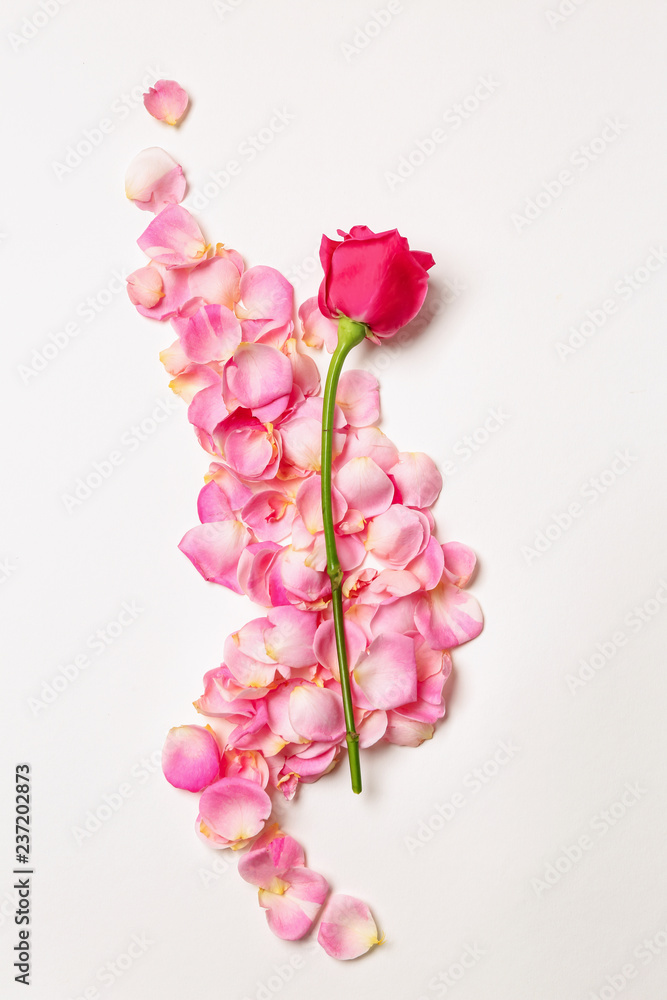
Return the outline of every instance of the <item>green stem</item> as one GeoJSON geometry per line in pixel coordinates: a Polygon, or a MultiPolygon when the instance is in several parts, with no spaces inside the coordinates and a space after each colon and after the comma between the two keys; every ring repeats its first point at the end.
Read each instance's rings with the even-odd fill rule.
{"type": "Polygon", "coordinates": [[[327,565],[327,571],[331,581],[335,636],[342,692],[352,786],[353,791],[358,794],[362,791],[358,738],[355,726],[346,649],[342,597],[342,573],[336,547],[332,507],[332,484],[331,480],[335,401],[338,383],[346,357],[353,347],[362,342],[368,332],[366,326],[341,315],[338,325],[338,343],[331,359],[326,379],[323,404],[321,473],[321,491],[327,565]]]}

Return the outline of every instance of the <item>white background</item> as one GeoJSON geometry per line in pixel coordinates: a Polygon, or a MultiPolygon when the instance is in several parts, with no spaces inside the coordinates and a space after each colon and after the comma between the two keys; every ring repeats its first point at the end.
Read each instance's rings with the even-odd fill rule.
{"type": "Polygon", "coordinates": [[[13,764],[32,763],[34,807],[33,982],[35,1000],[217,997],[226,1000],[453,997],[516,1000],[663,999],[667,978],[665,858],[665,436],[665,6],[657,0],[568,2],[559,21],[557,0],[405,1],[386,26],[363,33],[375,8],[362,0],[238,0],[228,8],[201,0],[72,0],[47,19],[35,0],[6,0],[2,15],[2,166],[3,488],[1,601],[4,629],[0,970],[2,996],[25,995],[12,981],[13,764]],[[161,144],[181,162],[195,191],[236,158],[243,170],[196,215],[209,236],[292,275],[298,302],[315,292],[320,278],[312,258],[322,233],[361,223],[376,229],[397,227],[438,262],[431,276],[436,303],[453,286],[458,294],[411,344],[395,355],[367,346],[356,355],[359,367],[382,362],[383,427],[402,449],[427,451],[449,472],[436,512],[441,539],[463,540],[478,552],[481,567],[473,588],[487,616],[484,635],[456,652],[446,721],[420,750],[392,747],[364,754],[365,793],[353,798],[344,766],[300,795],[280,816],[334,888],[369,901],[388,942],[359,962],[337,963],[309,945],[281,942],[269,933],[252,889],[193,836],[196,799],[167,785],[152,762],[169,726],[193,721],[203,673],[219,663],[224,636],[253,614],[248,602],[202,581],[175,546],[196,519],[195,500],[207,464],[179,407],[132,451],[133,430],[171,395],[157,353],[172,340],[170,331],[136,315],[115,277],[142,265],[135,240],[150,219],[123,198],[124,167],[141,148],[161,144]],[[191,113],[177,131],[155,122],[133,98],[152,73],[181,81],[192,97],[191,113]],[[62,497],[119,448],[125,460],[91,496],[68,512],[62,497]],[[143,609],[102,654],[91,652],[87,639],[116,620],[124,601],[143,609]],[[250,163],[238,147],[269,124],[276,108],[294,117],[250,163]],[[91,662],[43,709],[31,704],[77,655],[88,652],[91,662]],[[129,793],[115,813],[83,841],[75,831],[122,786],[129,793]],[[391,173],[438,127],[445,139],[400,183],[391,173]],[[105,118],[112,122],[102,140],[67,173],[56,167],[105,118]],[[99,971],[125,954],[134,934],[150,943],[119,979],[99,971]],[[52,338],[74,322],[79,330],[39,371],[25,372],[52,338]],[[558,350],[586,320],[589,309],[599,321],[568,355],[558,350]],[[621,451],[627,455],[601,493],[593,483],[621,451]],[[501,741],[518,748],[502,767],[491,763],[501,741]],[[436,813],[458,793],[462,804],[447,822],[436,813]],[[582,838],[589,846],[569,868],[565,853],[582,838]],[[478,955],[454,985],[466,946],[478,955]],[[478,792],[469,773],[482,766],[490,777],[478,792]],[[484,431],[490,410],[501,408],[503,425],[484,431]],[[561,191],[554,179],[565,169],[572,179],[561,191]],[[569,526],[562,513],[580,504],[569,526]]]}

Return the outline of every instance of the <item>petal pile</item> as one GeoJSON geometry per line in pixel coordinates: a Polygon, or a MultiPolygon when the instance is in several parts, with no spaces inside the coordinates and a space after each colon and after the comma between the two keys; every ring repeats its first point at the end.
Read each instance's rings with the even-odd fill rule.
{"type": "MultiPolygon", "coordinates": [[[[127,280],[128,295],[138,312],[170,327],[169,343],[160,356],[209,465],[197,503],[198,523],[186,532],[178,546],[205,580],[251,598],[261,615],[238,628],[222,643],[222,661],[207,672],[195,708],[208,725],[184,725],[170,730],[163,751],[163,771],[171,785],[199,795],[196,834],[212,847],[246,851],[238,864],[241,876],[256,887],[270,928],[280,937],[295,941],[310,932],[329,894],[327,879],[306,867],[302,848],[274,825],[267,827],[274,797],[291,800],[301,785],[316,781],[335,767],[345,748],[345,724],[326,562],[320,491],[322,408],[319,371],[311,350],[336,348],[336,326],[313,298],[302,304],[295,323],[293,286],[276,270],[262,265],[246,269],[238,251],[208,243],[195,219],[180,205],[186,186],[181,167],[163,150],[150,147],[137,156],[126,172],[126,197],[154,216],[137,242],[148,258],[127,280]]],[[[423,453],[402,451],[379,430],[380,404],[378,380],[367,371],[348,370],[341,377],[336,398],[332,490],[336,539],[342,570],[346,640],[356,721],[362,748],[383,742],[415,747],[430,737],[445,712],[444,688],[451,671],[451,649],[479,635],[483,622],[478,602],[464,590],[474,571],[475,555],[462,543],[437,541],[432,510],[443,481],[433,461],[423,453]]],[[[381,941],[368,906],[350,895],[332,895],[323,911],[317,940],[331,957],[346,960],[360,956],[381,941]]],[[[186,111],[187,94],[174,82],[160,80],[144,99],[152,116],[174,125],[186,111]]]]}

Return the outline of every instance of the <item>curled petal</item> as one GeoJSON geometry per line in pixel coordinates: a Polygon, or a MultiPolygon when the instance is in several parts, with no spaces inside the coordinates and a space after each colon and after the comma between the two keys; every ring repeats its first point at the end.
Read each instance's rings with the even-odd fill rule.
{"type": "Polygon", "coordinates": [[[377,380],[371,373],[361,370],[350,370],[341,375],[336,395],[336,402],[343,412],[349,426],[362,427],[370,426],[378,420],[380,415],[379,400],[379,385],[377,380]]]}
{"type": "Polygon", "coordinates": [[[432,738],[434,731],[434,724],[406,718],[393,711],[388,714],[388,722],[384,738],[387,742],[398,745],[416,747],[421,745],[424,741],[432,738]]]}
{"type": "Polygon", "coordinates": [[[445,577],[451,582],[460,587],[466,586],[475,570],[476,562],[476,556],[470,548],[458,542],[450,542],[442,546],[445,568],[445,577]]]}
{"type": "Polygon", "coordinates": [[[187,109],[188,103],[188,96],[186,92],[177,82],[169,80],[158,80],[154,87],[149,88],[148,92],[143,95],[144,104],[148,112],[155,118],[173,126],[177,124],[187,109]]]}
{"type": "Polygon", "coordinates": [[[442,477],[433,460],[426,454],[419,452],[401,452],[397,464],[391,469],[390,474],[400,492],[401,501],[405,506],[423,508],[431,506],[435,502],[442,487],[442,477]]]}
{"type": "Polygon", "coordinates": [[[251,497],[242,509],[242,520],[251,527],[259,541],[280,541],[286,538],[290,533],[296,510],[293,499],[287,493],[275,490],[263,490],[251,497]]]}
{"type": "Polygon", "coordinates": [[[266,792],[255,782],[240,778],[229,778],[225,777],[210,785],[202,794],[200,801],[200,812],[201,824],[218,837],[222,838],[230,846],[240,846],[261,832],[271,811],[271,801],[266,792]]]}
{"type": "Polygon", "coordinates": [[[163,264],[168,268],[178,268],[191,267],[203,258],[207,252],[208,248],[200,229],[191,215],[181,205],[168,205],[154,218],[137,241],[138,245],[152,260],[163,264]]]}
{"type": "Polygon", "coordinates": [[[173,728],[169,731],[162,752],[162,768],[167,781],[175,787],[195,792],[201,791],[213,782],[219,776],[220,762],[220,753],[217,742],[210,729],[194,725],[186,725],[173,728]]]}
{"type": "Polygon", "coordinates": [[[368,952],[370,948],[381,943],[383,939],[379,939],[377,927],[368,905],[352,896],[341,894],[333,894],[329,900],[324,910],[318,934],[318,942],[331,957],[343,960],[354,959],[368,952]]]}
{"type": "Polygon", "coordinates": [[[304,344],[318,349],[324,345],[329,353],[333,353],[337,344],[337,324],[322,314],[319,308],[317,295],[305,301],[301,306],[298,313],[302,328],[304,344]]]}
{"type": "Polygon", "coordinates": [[[177,204],[182,200],[185,193],[186,183],[181,166],[165,151],[159,147],[152,147],[144,150],[135,157],[127,168],[125,179],[125,190],[127,198],[135,203],[139,208],[157,213],[170,204],[177,204]]]}

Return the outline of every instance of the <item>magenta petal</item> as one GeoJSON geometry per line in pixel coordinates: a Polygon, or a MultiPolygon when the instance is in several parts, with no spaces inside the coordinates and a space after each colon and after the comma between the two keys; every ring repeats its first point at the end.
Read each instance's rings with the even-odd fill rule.
{"type": "Polygon", "coordinates": [[[168,734],[162,752],[162,768],[167,781],[175,787],[195,792],[201,791],[213,782],[218,777],[220,766],[220,752],[215,738],[209,728],[193,725],[171,728],[168,734]]]}

